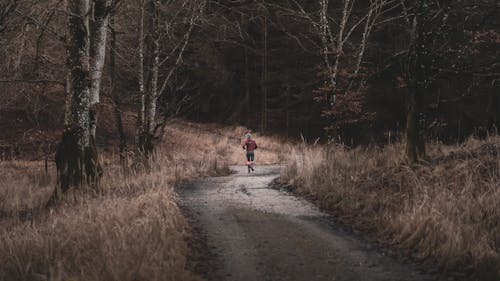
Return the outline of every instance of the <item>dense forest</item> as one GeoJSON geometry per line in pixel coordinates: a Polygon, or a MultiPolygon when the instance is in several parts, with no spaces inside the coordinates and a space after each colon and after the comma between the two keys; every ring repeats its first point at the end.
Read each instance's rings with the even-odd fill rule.
{"type": "MultiPolygon", "coordinates": [[[[122,1],[89,1],[94,13],[87,18],[91,71],[96,71],[91,88],[96,100],[91,102],[100,111],[116,111],[115,120],[126,110],[138,120],[137,105],[151,93],[158,101],[153,123],[159,125],[172,116],[185,116],[193,120],[244,124],[256,130],[272,132],[296,138],[301,134],[309,138],[329,138],[352,144],[387,140],[389,134],[396,136],[404,132],[410,111],[424,138],[451,141],[462,140],[470,134],[482,135],[496,131],[499,118],[498,74],[499,70],[499,9],[497,1],[335,1],[159,1],[122,1]]],[[[62,1],[35,1],[7,0],[2,2],[0,18],[1,44],[2,129],[4,142],[14,146],[27,130],[60,130],[63,126],[63,109],[66,83],[68,42],[73,34],[62,1]]],[[[105,120],[97,121],[98,131],[105,120]]]]}
{"type": "Polygon", "coordinates": [[[500,2],[496,0],[27,0],[0,0],[0,265],[0,280],[251,280],[309,280],[336,280],[500,280],[500,141],[500,2]]]}

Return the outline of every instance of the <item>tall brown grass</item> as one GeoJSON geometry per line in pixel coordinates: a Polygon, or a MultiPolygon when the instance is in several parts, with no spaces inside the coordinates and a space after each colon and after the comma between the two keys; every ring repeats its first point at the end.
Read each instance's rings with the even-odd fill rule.
{"type": "Polygon", "coordinates": [[[106,173],[101,184],[102,194],[96,195],[79,192],[68,193],[57,207],[49,210],[42,207],[49,198],[55,184],[53,175],[42,177],[35,164],[22,162],[1,164],[2,181],[0,185],[3,216],[0,220],[0,280],[197,280],[186,267],[188,225],[177,207],[172,186],[177,173],[182,174],[185,168],[187,177],[196,167],[178,164],[175,160],[160,159],[150,173],[142,172],[125,174],[117,167],[106,167],[106,173]],[[45,186],[39,184],[43,179],[45,186]],[[43,177],[50,177],[49,181],[43,177]]]}
{"type": "MultiPolygon", "coordinates": [[[[146,170],[136,166],[134,170],[119,166],[117,155],[106,154],[101,158],[105,173],[100,185],[101,192],[97,195],[77,190],[66,195],[56,207],[49,209],[44,207],[52,194],[56,183],[55,167],[52,163],[46,169],[43,162],[21,160],[0,162],[0,280],[199,280],[186,266],[189,249],[187,243],[190,227],[176,204],[176,197],[173,187],[176,182],[203,176],[225,175],[230,172],[228,165],[244,163],[245,156],[240,141],[247,129],[240,127],[223,127],[215,125],[198,125],[176,119],[166,130],[165,140],[146,170]]],[[[261,148],[258,154],[258,164],[280,163],[284,151],[283,146],[274,138],[256,136],[261,148]]]]}
{"type": "Polygon", "coordinates": [[[298,191],[306,194],[315,200],[323,207],[335,213],[338,217],[363,229],[375,233],[416,259],[436,264],[443,269],[467,271],[475,280],[500,280],[500,137],[491,137],[485,141],[471,139],[461,145],[449,146],[434,144],[429,146],[429,162],[413,168],[407,167],[401,159],[402,144],[390,145],[383,148],[374,147],[351,149],[341,146],[302,145],[294,149],[287,160],[288,164],[282,175],[282,180],[298,187],[298,191]]]}
{"type": "Polygon", "coordinates": [[[201,176],[225,174],[229,172],[228,164],[235,163],[238,157],[243,157],[239,146],[230,139],[230,131],[217,135],[207,131],[202,134],[190,127],[196,126],[187,122],[182,125],[171,125],[167,130],[166,139],[148,170],[139,168],[134,171],[120,167],[116,155],[106,155],[102,158],[105,174],[101,182],[99,195],[76,191],[67,194],[55,208],[47,209],[45,205],[53,192],[56,179],[53,164],[49,165],[47,174],[43,162],[25,161],[9,161],[0,163],[0,280],[199,280],[187,267],[186,262],[189,250],[187,243],[190,227],[176,204],[176,197],[173,187],[176,182],[201,176]]]}

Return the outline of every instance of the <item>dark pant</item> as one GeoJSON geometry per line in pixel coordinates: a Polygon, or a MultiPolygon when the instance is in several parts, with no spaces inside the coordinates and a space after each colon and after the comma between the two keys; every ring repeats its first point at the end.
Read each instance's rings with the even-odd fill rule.
{"type": "Polygon", "coordinates": [[[247,152],[246,157],[247,155],[247,161],[254,161],[254,152],[247,152]]]}

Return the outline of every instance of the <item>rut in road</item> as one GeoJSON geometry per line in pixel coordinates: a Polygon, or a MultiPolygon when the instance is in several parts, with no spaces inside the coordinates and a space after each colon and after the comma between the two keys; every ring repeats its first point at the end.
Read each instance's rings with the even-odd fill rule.
{"type": "Polygon", "coordinates": [[[181,205],[191,218],[197,229],[202,229],[200,234],[205,238],[207,251],[205,259],[204,273],[209,280],[228,281],[300,280],[373,281],[381,280],[416,281],[435,280],[430,276],[420,273],[414,266],[402,263],[388,256],[366,243],[339,229],[328,216],[320,211],[309,202],[288,194],[268,187],[272,180],[279,176],[280,166],[257,166],[254,173],[248,174],[245,166],[236,166],[231,168],[237,173],[226,177],[206,178],[183,186],[180,191],[181,205]]]}

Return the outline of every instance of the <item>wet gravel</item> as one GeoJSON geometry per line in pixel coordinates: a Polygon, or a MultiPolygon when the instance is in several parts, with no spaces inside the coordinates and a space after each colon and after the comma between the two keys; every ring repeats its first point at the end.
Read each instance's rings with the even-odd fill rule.
{"type": "Polygon", "coordinates": [[[208,280],[231,281],[327,280],[372,281],[382,280],[415,281],[435,280],[433,277],[419,272],[415,266],[398,261],[375,247],[336,226],[329,217],[309,202],[284,192],[267,187],[279,174],[281,166],[257,166],[254,173],[247,173],[246,166],[234,166],[235,173],[227,177],[207,178],[183,185],[179,189],[181,207],[185,211],[196,231],[197,249],[203,253],[196,257],[197,268],[208,280]]]}

